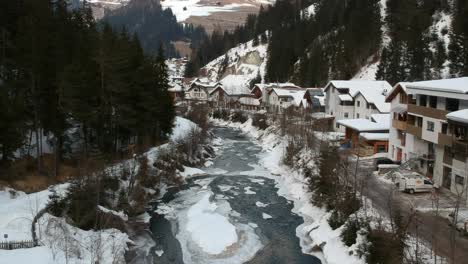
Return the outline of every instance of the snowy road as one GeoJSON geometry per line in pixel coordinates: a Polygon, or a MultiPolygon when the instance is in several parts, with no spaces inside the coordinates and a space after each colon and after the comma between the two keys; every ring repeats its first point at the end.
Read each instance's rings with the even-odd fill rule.
{"type": "Polygon", "coordinates": [[[290,211],[294,208],[292,202],[277,194],[276,180],[267,170],[258,165],[261,148],[240,132],[229,128],[215,128],[213,133],[220,138],[217,157],[209,168],[203,168],[207,175],[191,178],[181,191],[168,192],[159,205],[151,222],[153,232],[158,245],[152,254],[155,263],[317,263],[321,263],[317,258],[302,253],[296,233],[296,229],[304,220],[290,211]]]}

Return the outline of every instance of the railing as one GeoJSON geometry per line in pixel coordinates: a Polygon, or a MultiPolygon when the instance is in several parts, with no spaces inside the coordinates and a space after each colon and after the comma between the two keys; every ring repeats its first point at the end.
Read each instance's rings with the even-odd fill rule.
{"type": "Polygon", "coordinates": [[[410,134],[414,135],[420,138],[422,137],[422,128],[418,127],[417,127],[413,125],[408,124],[407,127],[407,128],[406,132],[410,134]]]}
{"type": "Polygon", "coordinates": [[[438,136],[438,143],[442,145],[443,146],[452,146],[452,142],[453,142],[452,136],[447,135],[442,133],[439,133],[438,136]]]}
{"type": "Polygon", "coordinates": [[[414,113],[420,115],[429,117],[437,119],[446,120],[446,116],[449,112],[448,111],[439,109],[421,106],[416,105],[412,104],[408,104],[408,113],[414,113]]]}
{"type": "Polygon", "coordinates": [[[404,131],[406,130],[407,126],[407,125],[406,121],[396,120],[397,119],[392,119],[392,126],[397,129],[404,131]]]}
{"type": "Polygon", "coordinates": [[[4,242],[0,242],[0,249],[7,250],[22,249],[27,248],[31,248],[35,247],[35,244],[33,240],[30,240],[26,241],[16,241],[4,242]]]}

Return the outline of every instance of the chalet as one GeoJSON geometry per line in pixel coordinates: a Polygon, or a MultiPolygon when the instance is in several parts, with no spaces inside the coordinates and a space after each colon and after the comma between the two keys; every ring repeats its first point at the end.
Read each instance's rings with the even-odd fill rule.
{"type": "Polygon", "coordinates": [[[277,88],[273,88],[268,91],[268,106],[271,111],[280,111],[283,109],[289,108],[290,106],[301,107],[306,107],[306,100],[302,99],[304,98],[305,90],[303,89],[291,89],[277,88]]]}
{"type": "Polygon", "coordinates": [[[346,119],[366,119],[370,121],[373,114],[384,114],[390,112],[390,104],[385,102],[386,93],[392,88],[386,81],[330,81],[324,89],[325,95],[325,109],[326,113],[335,117],[335,122],[334,126],[336,131],[344,132],[345,128],[340,126],[340,124],[336,121],[346,119]]]}
{"type": "Polygon", "coordinates": [[[387,153],[388,151],[389,128],[390,124],[390,114],[372,114],[370,120],[361,118],[357,119],[343,119],[336,121],[339,124],[345,128],[345,140],[343,143],[343,147],[351,148],[355,153],[361,156],[370,156],[379,153],[387,153]]]}
{"type": "Polygon", "coordinates": [[[250,80],[246,76],[242,75],[228,75],[221,80],[219,85],[209,93],[210,100],[218,106],[226,106],[237,101],[242,97],[252,97],[251,92],[249,88],[249,84],[250,80]]]}
{"type": "Polygon", "coordinates": [[[270,104],[269,97],[269,93],[273,88],[277,88],[293,90],[299,90],[303,88],[301,88],[292,83],[269,83],[265,84],[255,84],[251,91],[251,95],[252,93],[256,99],[257,98],[261,99],[262,104],[264,104],[267,108],[270,104]]]}
{"type": "Polygon", "coordinates": [[[196,78],[190,84],[187,90],[186,89],[185,95],[186,99],[191,100],[204,101],[208,101],[210,98],[210,92],[221,85],[222,84],[220,84],[216,82],[211,82],[207,81],[209,80],[196,78]]]}

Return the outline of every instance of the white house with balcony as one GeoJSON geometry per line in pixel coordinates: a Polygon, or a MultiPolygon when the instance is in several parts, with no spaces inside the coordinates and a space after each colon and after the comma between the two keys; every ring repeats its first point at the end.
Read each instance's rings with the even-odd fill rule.
{"type": "Polygon", "coordinates": [[[415,82],[405,84],[408,96],[406,138],[406,151],[408,158],[417,157],[421,172],[434,179],[435,184],[455,192],[461,188],[466,188],[468,167],[467,163],[468,151],[467,126],[468,114],[468,77],[460,78],[415,82]]]}
{"type": "Polygon", "coordinates": [[[337,81],[335,80],[328,83],[324,89],[325,93],[325,112],[330,115],[335,117],[334,125],[335,131],[345,132],[345,128],[335,121],[346,119],[364,119],[371,120],[371,116],[374,114],[385,114],[390,112],[390,103],[385,102],[385,96],[392,88],[387,81],[337,81]]]}

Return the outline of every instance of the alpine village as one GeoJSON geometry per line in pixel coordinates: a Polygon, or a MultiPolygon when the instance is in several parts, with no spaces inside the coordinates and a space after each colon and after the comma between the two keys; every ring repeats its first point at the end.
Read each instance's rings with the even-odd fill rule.
{"type": "Polygon", "coordinates": [[[0,264],[244,264],[468,264],[468,0],[0,0],[0,264]]]}

